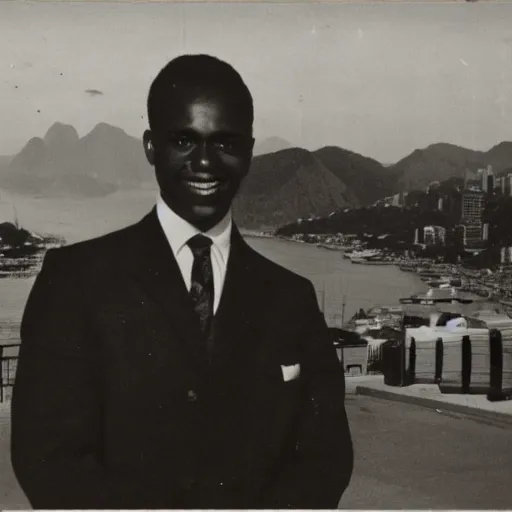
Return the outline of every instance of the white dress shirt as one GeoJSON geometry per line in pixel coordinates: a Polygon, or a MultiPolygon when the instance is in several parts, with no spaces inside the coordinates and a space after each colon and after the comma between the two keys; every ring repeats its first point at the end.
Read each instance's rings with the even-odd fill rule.
{"type": "Polygon", "coordinates": [[[211,256],[214,284],[214,302],[213,309],[215,313],[219,305],[225,278],[230,249],[232,225],[232,218],[231,211],[215,226],[208,231],[203,233],[198,229],[179,216],[171,209],[167,205],[159,195],[156,207],[158,218],[175,257],[188,290],[190,291],[193,260],[193,254],[187,243],[189,239],[198,234],[202,234],[212,239],[211,256]]]}

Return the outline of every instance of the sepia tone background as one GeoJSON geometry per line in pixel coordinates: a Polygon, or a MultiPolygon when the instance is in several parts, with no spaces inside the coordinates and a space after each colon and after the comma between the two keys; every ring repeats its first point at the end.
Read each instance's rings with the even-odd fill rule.
{"type": "MultiPolygon", "coordinates": [[[[363,206],[405,187],[424,187],[441,176],[460,176],[461,170],[491,164],[498,172],[512,166],[512,96],[512,4],[508,2],[321,2],[268,3],[210,2],[24,2],[0,1],[0,109],[2,113],[0,145],[0,223],[13,222],[35,233],[62,237],[70,244],[135,222],[153,206],[157,192],[152,170],[144,159],[140,138],[147,125],[145,103],[147,91],[154,76],[169,59],[182,53],[210,53],[230,62],[239,70],[255,97],[256,159],[235,209],[240,225],[251,232],[270,230],[299,217],[326,215],[341,208],[363,206]]],[[[353,481],[340,506],[347,508],[506,508],[511,502],[507,459],[512,443],[509,431],[460,421],[402,405],[385,406],[376,401],[348,396],[347,402],[356,448],[356,467],[353,481]]],[[[312,279],[320,291],[329,323],[338,324],[343,306],[347,317],[359,308],[392,301],[419,290],[421,282],[395,268],[355,268],[334,252],[284,241],[252,237],[249,243],[276,261],[312,279]]],[[[8,508],[29,507],[10,470],[8,412],[0,408],[0,506],[8,508]]],[[[18,322],[34,277],[0,279],[0,321],[18,322]]]]}

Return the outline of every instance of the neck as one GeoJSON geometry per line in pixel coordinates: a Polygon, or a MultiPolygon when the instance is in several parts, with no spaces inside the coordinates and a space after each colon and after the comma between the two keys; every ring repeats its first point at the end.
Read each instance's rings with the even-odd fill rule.
{"type": "Polygon", "coordinates": [[[177,215],[203,233],[209,231],[220,223],[225,219],[231,209],[229,207],[226,211],[222,211],[211,215],[188,215],[184,214],[175,208],[171,206],[171,202],[166,200],[164,196],[161,196],[161,198],[166,205],[170,209],[177,215]]]}
{"type": "Polygon", "coordinates": [[[191,224],[198,229],[203,233],[208,231],[218,224],[222,219],[224,217],[219,217],[221,218],[207,219],[203,221],[197,221],[191,222],[190,220],[186,219],[191,224]]]}

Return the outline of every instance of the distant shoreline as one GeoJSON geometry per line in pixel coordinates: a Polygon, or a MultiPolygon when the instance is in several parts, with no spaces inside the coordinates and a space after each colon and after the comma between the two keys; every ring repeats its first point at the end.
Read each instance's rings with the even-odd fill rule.
{"type": "Polygon", "coordinates": [[[270,238],[274,239],[278,237],[272,233],[271,233],[264,231],[251,230],[240,228],[240,232],[244,237],[259,238],[270,238]]]}
{"type": "Polygon", "coordinates": [[[240,229],[240,233],[245,237],[254,238],[264,238],[276,240],[280,240],[293,243],[305,245],[322,249],[331,250],[335,250],[340,252],[344,252],[348,249],[345,247],[340,245],[319,243],[315,242],[308,242],[301,240],[296,239],[292,237],[265,232],[249,230],[240,229]]]}

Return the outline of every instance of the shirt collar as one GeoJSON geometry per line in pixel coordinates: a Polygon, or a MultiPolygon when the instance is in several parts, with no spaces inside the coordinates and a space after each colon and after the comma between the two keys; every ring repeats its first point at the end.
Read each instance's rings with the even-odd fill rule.
{"type": "Polygon", "coordinates": [[[192,236],[202,233],[212,239],[213,244],[218,250],[225,264],[227,261],[230,247],[232,227],[232,218],[231,209],[219,223],[209,230],[203,233],[195,227],[175,213],[163,200],[159,194],[156,207],[157,216],[175,257],[177,257],[192,236]]]}

